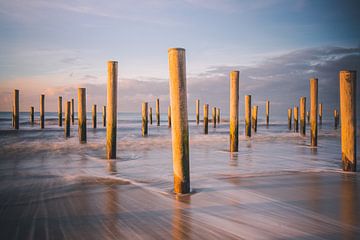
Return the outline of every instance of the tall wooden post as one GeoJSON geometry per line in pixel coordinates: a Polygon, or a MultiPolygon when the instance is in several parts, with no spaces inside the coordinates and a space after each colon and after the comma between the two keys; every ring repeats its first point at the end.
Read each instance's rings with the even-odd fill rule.
{"type": "Polygon", "coordinates": [[[177,48],[173,48],[168,50],[169,56],[170,82],[171,114],[172,124],[172,145],[173,159],[174,181],[174,192],[177,193],[185,194],[190,192],[190,181],[189,158],[189,139],[188,124],[187,101],[186,74],[185,49],[177,48]]]}
{"type": "Polygon", "coordinates": [[[116,153],[117,131],[117,92],[118,70],[118,61],[108,61],[108,71],[107,94],[107,118],[106,133],[107,137],[106,144],[106,151],[107,159],[116,159],[116,153]]]}
{"type": "Polygon", "coordinates": [[[343,171],[349,171],[356,172],[356,124],[356,84],[356,71],[340,71],[340,103],[341,125],[341,139],[342,159],[343,171]]]}
{"type": "Polygon", "coordinates": [[[251,95],[246,95],[245,98],[245,136],[247,137],[251,137],[251,95]]]}
{"type": "Polygon", "coordinates": [[[71,120],[73,126],[75,124],[74,117],[74,100],[72,97],[71,102],[71,120]]]}
{"type": "Polygon", "coordinates": [[[301,97],[300,100],[300,134],[303,136],[305,136],[306,132],[306,97],[301,97]]]}
{"type": "Polygon", "coordinates": [[[288,129],[291,130],[292,128],[292,110],[290,107],[288,110],[288,129]]]}
{"type": "Polygon", "coordinates": [[[65,133],[65,138],[71,137],[70,136],[70,120],[71,110],[70,112],[71,108],[71,102],[69,101],[66,102],[65,117],[65,125],[64,129],[65,133]]]}
{"type": "Polygon", "coordinates": [[[200,119],[200,115],[199,117],[200,111],[200,101],[198,98],[196,101],[196,124],[199,125],[200,119]]]}
{"type": "Polygon", "coordinates": [[[92,107],[92,126],[95,130],[97,127],[97,106],[95,103],[92,107]]]}
{"type": "Polygon", "coordinates": [[[204,104],[204,121],[203,119],[204,123],[204,134],[208,134],[208,110],[209,106],[208,104],[204,104]]]}
{"type": "Polygon", "coordinates": [[[84,88],[78,88],[78,130],[79,142],[81,143],[85,143],[87,142],[86,117],[86,89],[84,88]]]}
{"type": "Polygon", "coordinates": [[[270,106],[270,102],[268,99],[266,102],[266,126],[269,126],[269,120],[270,106]]]}
{"type": "Polygon", "coordinates": [[[220,124],[220,108],[217,108],[217,112],[216,116],[217,120],[217,123],[220,124]]]}
{"type": "Polygon", "coordinates": [[[168,128],[171,128],[171,106],[168,106],[168,128]]]}
{"type": "Polygon", "coordinates": [[[14,117],[14,127],[15,129],[19,129],[19,91],[20,90],[16,89],[14,91],[14,107],[13,111],[14,117]]]}
{"type": "Polygon", "coordinates": [[[62,127],[62,98],[60,95],[58,98],[58,126],[62,127]]]}
{"type": "Polygon", "coordinates": [[[32,105],[30,108],[30,124],[33,125],[34,123],[34,108],[32,105]]]}
{"type": "Polygon", "coordinates": [[[45,96],[43,93],[40,97],[40,128],[43,129],[44,129],[45,125],[45,96]]]}
{"type": "Polygon", "coordinates": [[[253,118],[254,118],[253,123],[254,127],[253,125],[254,132],[257,132],[257,127],[258,111],[258,106],[256,105],[254,106],[253,107],[253,118]]]}
{"type": "Polygon", "coordinates": [[[323,110],[323,105],[321,102],[319,105],[319,124],[322,125],[323,110]]]}
{"type": "Polygon", "coordinates": [[[149,110],[149,117],[150,123],[152,126],[152,107],[150,107],[149,110]]]}
{"type": "Polygon", "coordinates": [[[230,152],[238,152],[238,138],[239,106],[239,71],[233,71],[231,72],[230,73],[230,152]]]}
{"type": "Polygon", "coordinates": [[[160,126],[160,111],[159,98],[157,98],[156,101],[156,114],[157,122],[157,126],[160,126]]]}
{"type": "Polygon", "coordinates": [[[216,128],[216,112],[217,110],[216,109],[218,108],[214,107],[212,109],[212,115],[213,127],[216,128]]]}
{"type": "Polygon", "coordinates": [[[103,126],[104,127],[106,127],[106,106],[103,106],[102,116],[103,126]]]}
{"type": "Polygon", "coordinates": [[[311,141],[311,146],[317,146],[317,141],[318,129],[317,124],[318,108],[318,80],[317,78],[314,78],[310,79],[310,121],[311,141]]]}
{"type": "Polygon", "coordinates": [[[147,102],[143,102],[142,105],[142,136],[147,136],[148,134],[148,104],[147,102]]]}
{"type": "Polygon", "coordinates": [[[299,132],[299,124],[298,117],[299,119],[298,107],[296,106],[295,105],[293,110],[294,124],[294,132],[299,132]]]}
{"type": "Polygon", "coordinates": [[[338,128],[339,118],[339,113],[336,108],[335,110],[334,108],[334,128],[337,129],[338,128]]]}

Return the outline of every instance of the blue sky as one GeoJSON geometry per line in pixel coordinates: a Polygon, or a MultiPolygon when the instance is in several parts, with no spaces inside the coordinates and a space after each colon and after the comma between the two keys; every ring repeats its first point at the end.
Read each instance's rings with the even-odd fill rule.
{"type": "MultiPolygon", "coordinates": [[[[199,93],[202,89],[201,80],[209,78],[225,82],[227,73],[221,71],[214,74],[213,69],[238,69],[246,71],[258,67],[282,56],[286,57],[299,51],[307,52],[311,49],[322,54],[315,61],[319,62],[330,56],[325,50],[334,48],[351,49],[340,54],[355,55],[355,63],[350,67],[357,68],[359,64],[360,28],[359,1],[256,0],[250,1],[212,0],[192,0],[180,1],[154,0],[122,1],[96,1],[74,0],[56,1],[36,0],[32,1],[18,0],[7,1],[0,0],[0,111],[8,110],[11,106],[11,89],[16,88],[21,89],[23,109],[27,110],[30,104],[37,106],[38,96],[42,93],[49,95],[49,110],[56,110],[56,99],[59,94],[68,97],[76,96],[76,92],[71,92],[79,86],[95,85],[94,90],[89,92],[88,98],[90,103],[104,104],[103,94],[97,91],[106,81],[106,61],[111,60],[119,60],[120,99],[120,111],[135,111],[142,101],[153,101],[158,95],[168,101],[167,92],[154,89],[152,93],[137,92],[138,84],[165,84],[168,76],[167,49],[171,47],[185,47],[187,56],[187,71],[189,84],[198,86],[199,93]],[[127,103],[121,96],[121,90],[126,89],[133,92],[134,99],[127,103]]],[[[240,74],[241,81],[245,83],[257,78],[257,86],[272,80],[272,75],[262,76],[261,80],[257,75],[261,75],[261,67],[250,76],[240,74]]],[[[202,96],[206,102],[220,102],[224,96],[223,92],[213,92],[211,97],[202,96]]],[[[288,71],[285,65],[274,65],[272,71],[288,71]]],[[[195,99],[197,92],[194,88],[190,92],[195,99]]],[[[343,55],[337,55],[339,63],[343,55]]],[[[227,108],[226,101],[222,107],[227,108]]],[[[314,75],[322,73],[313,72],[314,75]]]]}

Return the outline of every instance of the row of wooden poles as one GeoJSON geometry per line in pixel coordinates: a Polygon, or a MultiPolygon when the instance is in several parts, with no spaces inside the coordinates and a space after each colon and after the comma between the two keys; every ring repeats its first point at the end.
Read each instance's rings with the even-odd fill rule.
{"type": "MultiPolygon", "coordinates": [[[[188,115],[187,106],[187,91],[185,49],[179,48],[170,48],[168,53],[170,80],[170,105],[168,109],[168,123],[172,133],[172,146],[174,181],[174,193],[190,193],[189,145],[188,115]]],[[[356,71],[340,71],[340,102],[342,162],[344,171],[356,171],[356,71]]],[[[108,61],[107,105],[103,107],[103,123],[106,128],[106,159],[116,159],[117,119],[117,95],[118,65],[116,61],[108,61]]],[[[230,76],[230,152],[238,152],[239,142],[239,71],[231,71],[230,76]]],[[[318,105],[318,79],[312,78],[310,82],[310,111],[307,115],[310,122],[310,132],[311,146],[317,146],[318,124],[318,114],[320,110],[320,124],[322,120],[322,104],[318,105]]],[[[78,88],[78,133],[80,143],[86,143],[86,88],[78,88]]],[[[251,107],[251,95],[245,95],[245,133],[246,137],[251,137],[251,127],[256,133],[257,125],[258,106],[251,107]]],[[[66,102],[65,119],[65,136],[70,137],[70,122],[74,123],[74,99],[66,102]]],[[[142,135],[148,135],[148,115],[152,125],[152,108],[148,109],[148,102],[143,102],[142,107],[142,135]]],[[[306,97],[300,97],[300,134],[305,136],[306,116],[306,97]]],[[[14,90],[13,125],[15,129],[19,129],[19,90],[14,90]]],[[[40,103],[40,126],[44,129],[44,102],[45,96],[41,94],[40,103]]],[[[209,104],[204,104],[204,133],[208,134],[208,116],[209,104]]],[[[215,107],[212,111],[213,119],[213,126],[216,127],[216,123],[220,123],[220,109],[215,107]]],[[[160,118],[159,99],[156,99],[156,111],[157,125],[160,126],[160,118]]],[[[295,131],[298,131],[298,107],[295,105],[294,112],[295,131]]],[[[199,112],[200,108],[200,100],[196,100],[196,123],[199,124],[200,120],[199,112]]],[[[266,125],[269,125],[270,102],[266,100],[266,125]]],[[[62,125],[62,98],[59,96],[59,125],[62,125]]],[[[93,127],[96,128],[96,104],[93,109],[93,127]]],[[[291,128],[292,109],[288,110],[289,128],[291,128]]],[[[334,110],[336,128],[339,120],[339,112],[334,110]]],[[[34,107],[30,108],[32,124],[34,121],[34,107]]]]}

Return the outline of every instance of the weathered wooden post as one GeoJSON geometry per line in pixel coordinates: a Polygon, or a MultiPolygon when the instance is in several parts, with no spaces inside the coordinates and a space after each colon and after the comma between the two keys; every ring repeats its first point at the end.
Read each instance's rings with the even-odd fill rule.
{"type": "Polygon", "coordinates": [[[200,101],[198,98],[196,101],[196,124],[199,125],[200,119],[199,115],[200,113],[200,101]]]}
{"type": "Polygon", "coordinates": [[[294,106],[293,112],[294,124],[294,132],[299,132],[299,125],[298,116],[299,118],[298,107],[296,106],[294,106]]]}
{"type": "Polygon", "coordinates": [[[306,111],[306,97],[301,97],[300,100],[300,134],[303,136],[305,136],[306,132],[306,115],[305,117],[306,111]]]}
{"type": "Polygon", "coordinates": [[[14,91],[14,107],[13,111],[14,117],[14,127],[15,129],[19,129],[19,91],[20,90],[16,89],[14,91]]]}
{"type": "Polygon", "coordinates": [[[16,127],[15,126],[15,121],[14,117],[15,113],[15,104],[12,104],[12,110],[11,108],[12,112],[12,128],[16,127]]]}
{"type": "Polygon", "coordinates": [[[148,104],[147,102],[143,102],[142,105],[142,136],[147,136],[148,134],[148,104]]]}
{"type": "Polygon", "coordinates": [[[190,181],[189,158],[189,139],[188,124],[187,101],[186,74],[185,49],[177,48],[172,48],[168,50],[169,56],[170,84],[171,111],[172,129],[172,145],[173,159],[174,181],[174,192],[176,193],[185,194],[190,192],[190,181]]]}
{"type": "Polygon", "coordinates": [[[78,88],[78,130],[79,142],[82,143],[86,143],[87,141],[86,122],[86,89],[84,88],[78,88]]]}
{"type": "Polygon", "coordinates": [[[150,123],[152,126],[152,107],[149,107],[149,117],[150,123]]]}
{"type": "Polygon", "coordinates": [[[208,110],[209,106],[208,104],[204,104],[204,121],[203,119],[204,123],[204,133],[207,134],[208,134],[208,110]]]}
{"type": "Polygon", "coordinates": [[[245,98],[245,136],[247,137],[251,137],[251,95],[246,95],[245,98]]]}
{"type": "Polygon", "coordinates": [[[60,95],[58,98],[58,126],[62,127],[62,98],[60,95]]]}
{"type": "Polygon", "coordinates": [[[30,108],[30,124],[33,125],[34,123],[34,108],[32,105],[30,108]]]}
{"type": "Polygon", "coordinates": [[[92,109],[92,126],[95,130],[97,127],[97,105],[95,104],[93,104],[92,109]]]}
{"type": "Polygon", "coordinates": [[[70,112],[71,108],[71,102],[69,101],[66,102],[65,117],[65,129],[64,127],[65,133],[65,138],[71,137],[70,136],[70,120],[71,110],[70,112]]]}
{"type": "Polygon", "coordinates": [[[156,114],[157,122],[157,126],[160,126],[160,111],[159,98],[157,98],[156,101],[156,114]]]}
{"type": "Polygon", "coordinates": [[[213,127],[216,128],[216,110],[217,112],[216,107],[213,107],[212,110],[212,117],[213,127]]]}
{"type": "Polygon", "coordinates": [[[107,159],[116,159],[116,153],[117,131],[117,92],[118,70],[118,61],[108,61],[108,71],[107,94],[107,118],[106,133],[107,137],[106,144],[106,151],[107,159]]]}
{"type": "Polygon", "coordinates": [[[106,127],[106,106],[103,106],[102,115],[103,127],[106,127]]]}
{"type": "Polygon", "coordinates": [[[41,129],[44,129],[45,125],[45,96],[43,93],[40,97],[40,125],[41,129]]]}
{"type": "Polygon", "coordinates": [[[256,104],[254,107],[253,105],[254,117],[254,123],[253,121],[254,127],[253,126],[254,132],[257,132],[257,125],[258,111],[258,107],[256,104]]]}
{"type": "Polygon", "coordinates": [[[254,117],[255,112],[254,114],[255,104],[251,109],[251,125],[252,129],[254,129],[255,115],[254,117]]]}
{"type": "Polygon", "coordinates": [[[288,110],[288,129],[291,130],[292,128],[292,110],[290,107],[288,110]]]}
{"type": "Polygon", "coordinates": [[[314,78],[310,79],[310,121],[311,141],[311,146],[317,146],[317,140],[318,130],[317,126],[318,106],[318,80],[317,78],[314,78]]]}
{"type": "Polygon", "coordinates": [[[239,106],[239,71],[231,71],[230,74],[230,152],[238,152],[238,138],[239,106]]]}
{"type": "Polygon", "coordinates": [[[71,102],[71,120],[73,126],[75,124],[74,117],[74,100],[72,97],[71,102]]]}
{"type": "Polygon", "coordinates": [[[217,115],[216,113],[217,117],[217,123],[220,124],[220,108],[217,108],[217,115]]]}
{"type": "Polygon", "coordinates": [[[321,102],[319,105],[319,124],[322,125],[323,110],[323,105],[321,102]]]}
{"type": "Polygon", "coordinates": [[[310,111],[307,111],[306,113],[307,119],[307,123],[310,124],[310,111]]]}
{"type": "Polygon", "coordinates": [[[270,106],[270,102],[268,99],[266,102],[266,125],[268,128],[269,124],[269,120],[270,106]]]}
{"type": "Polygon", "coordinates": [[[356,71],[340,71],[340,103],[341,125],[341,140],[342,158],[342,162],[343,170],[346,171],[356,172],[356,127],[357,129],[356,122],[356,71]]]}
{"type": "Polygon", "coordinates": [[[337,129],[338,128],[339,118],[339,113],[336,108],[335,110],[334,108],[334,128],[337,129]]]}
{"type": "Polygon", "coordinates": [[[168,106],[168,128],[171,128],[171,106],[168,106]]]}

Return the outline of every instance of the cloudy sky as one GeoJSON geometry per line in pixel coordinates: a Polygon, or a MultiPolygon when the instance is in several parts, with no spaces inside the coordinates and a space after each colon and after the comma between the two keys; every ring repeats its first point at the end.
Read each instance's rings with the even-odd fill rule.
{"type": "Polygon", "coordinates": [[[243,105],[244,94],[251,94],[254,103],[259,105],[259,111],[263,111],[264,100],[270,99],[273,113],[286,115],[286,109],[298,103],[299,96],[308,96],[309,77],[319,77],[319,100],[324,102],[325,110],[329,115],[338,102],[338,72],[343,69],[360,70],[360,1],[306,0],[182,0],[107,0],[103,1],[89,0],[30,0],[0,0],[0,111],[9,111],[11,107],[11,93],[14,88],[20,89],[21,110],[26,112],[31,104],[38,110],[40,94],[45,93],[47,111],[56,111],[57,97],[61,95],[65,100],[76,96],[76,88],[87,87],[87,104],[105,105],[106,83],[106,61],[116,59],[119,63],[119,112],[140,112],[141,101],[149,101],[152,106],[156,97],[160,97],[162,105],[168,105],[168,74],[167,49],[171,47],[182,47],[186,49],[189,112],[194,112],[195,99],[199,98],[202,103],[219,106],[226,114],[229,103],[229,71],[240,70],[240,100],[243,105]]]}

